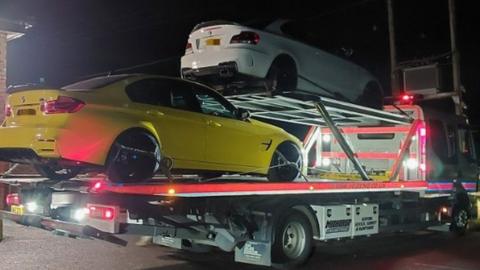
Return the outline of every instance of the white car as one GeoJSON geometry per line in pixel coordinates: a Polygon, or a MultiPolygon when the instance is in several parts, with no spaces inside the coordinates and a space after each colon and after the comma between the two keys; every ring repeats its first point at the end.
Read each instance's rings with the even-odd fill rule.
{"type": "Polygon", "coordinates": [[[285,36],[281,30],[282,26],[286,21],[276,21],[262,30],[255,29],[227,21],[209,21],[196,25],[190,34],[186,48],[185,54],[181,59],[181,73],[183,77],[204,82],[216,87],[223,86],[225,94],[243,91],[263,85],[267,90],[280,92],[299,90],[344,100],[376,108],[381,108],[383,104],[383,91],[377,79],[362,67],[334,55],[285,36]],[[238,89],[233,92],[225,90],[238,89]]]}

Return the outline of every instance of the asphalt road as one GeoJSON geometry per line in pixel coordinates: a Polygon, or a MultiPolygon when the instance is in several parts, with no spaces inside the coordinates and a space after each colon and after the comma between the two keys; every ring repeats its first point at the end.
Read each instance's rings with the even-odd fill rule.
{"type": "MultiPolygon", "coordinates": [[[[157,246],[139,247],[134,245],[136,238],[128,238],[133,243],[124,248],[100,241],[85,239],[74,239],[66,237],[52,235],[52,233],[35,228],[29,228],[5,221],[4,228],[5,239],[0,244],[0,269],[5,270],[13,269],[17,270],[36,269],[83,269],[87,270],[110,269],[187,270],[203,269],[207,270],[222,269],[269,269],[267,268],[234,263],[232,255],[219,252],[209,254],[193,255],[157,246]]],[[[303,269],[354,269],[405,270],[409,269],[438,270],[480,270],[480,232],[470,232],[467,236],[459,238],[446,233],[423,233],[394,235],[347,242],[337,242],[327,245],[318,245],[312,259],[303,269]]]]}

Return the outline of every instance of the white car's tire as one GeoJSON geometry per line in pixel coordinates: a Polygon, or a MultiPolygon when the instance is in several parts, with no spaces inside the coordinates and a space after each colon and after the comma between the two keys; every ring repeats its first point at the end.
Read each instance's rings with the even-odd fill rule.
{"type": "Polygon", "coordinates": [[[270,67],[266,77],[267,87],[269,91],[280,93],[287,91],[294,91],[297,86],[297,71],[295,63],[292,59],[286,56],[281,56],[275,59],[270,67]]]}

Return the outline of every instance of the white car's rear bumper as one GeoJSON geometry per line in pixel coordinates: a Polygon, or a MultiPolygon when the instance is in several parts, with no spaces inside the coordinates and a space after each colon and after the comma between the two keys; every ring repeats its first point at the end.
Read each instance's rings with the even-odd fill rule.
{"type": "Polygon", "coordinates": [[[182,76],[189,73],[193,75],[201,76],[206,75],[215,75],[221,72],[232,72],[255,77],[264,78],[266,75],[270,66],[271,62],[270,56],[262,52],[248,48],[233,48],[213,49],[197,52],[183,56],[181,59],[181,66],[182,76]]]}

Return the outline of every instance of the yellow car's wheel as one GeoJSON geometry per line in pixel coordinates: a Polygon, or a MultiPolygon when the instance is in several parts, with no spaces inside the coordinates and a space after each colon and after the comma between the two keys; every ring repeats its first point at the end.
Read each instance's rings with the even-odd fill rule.
{"type": "Polygon", "coordinates": [[[300,150],[294,143],[288,142],[284,142],[278,146],[273,155],[267,177],[269,181],[276,182],[289,182],[294,180],[299,177],[301,173],[301,169],[303,165],[303,158],[300,150]]]}
{"type": "Polygon", "coordinates": [[[64,180],[68,180],[77,176],[81,169],[82,168],[76,167],[63,167],[44,165],[36,165],[34,166],[38,173],[43,176],[52,180],[57,180],[59,181],[64,180]]]}
{"type": "Polygon", "coordinates": [[[106,172],[110,181],[121,183],[131,183],[143,181],[152,177],[159,168],[159,162],[161,158],[159,145],[154,137],[150,134],[144,131],[138,130],[131,130],[126,132],[125,132],[118,137],[111,148],[107,160],[106,172]]]}

